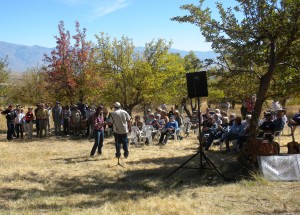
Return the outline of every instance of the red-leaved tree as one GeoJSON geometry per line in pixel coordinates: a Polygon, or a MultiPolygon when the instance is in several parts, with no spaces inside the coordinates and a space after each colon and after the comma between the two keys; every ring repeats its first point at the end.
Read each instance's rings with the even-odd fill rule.
{"type": "Polygon", "coordinates": [[[88,99],[88,96],[93,96],[97,86],[102,86],[101,80],[98,76],[96,71],[94,68],[94,62],[95,60],[91,43],[86,41],[86,29],[80,30],[80,25],[77,20],[75,24],[77,34],[71,37],[76,41],[72,47],[70,32],[65,30],[64,22],[61,20],[58,26],[59,36],[55,36],[57,45],[55,50],[52,51],[50,56],[45,55],[44,61],[48,63],[47,72],[51,88],[50,91],[53,92],[53,99],[64,101],[73,104],[79,100],[84,101],[88,99]]]}

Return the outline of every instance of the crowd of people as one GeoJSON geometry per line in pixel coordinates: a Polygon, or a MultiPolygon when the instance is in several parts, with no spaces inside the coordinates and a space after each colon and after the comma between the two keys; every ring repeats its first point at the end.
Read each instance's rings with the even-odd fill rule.
{"type": "MultiPolygon", "coordinates": [[[[216,109],[213,114],[210,114],[208,110],[206,114],[202,115],[203,121],[203,131],[202,136],[204,144],[205,150],[209,150],[214,140],[218,139],[221,144],[225,142],[227,152],[230,151],[229,143],[233,141],[236,142],[234,150],[238,150],[242,148],[244,144],[249,137],[249,129],[251,117],[251,112],[247,112],[244,119],[242,116],[236,116],[236,114],[232,113],[228,116],[227,112],[216,109]]],[[[280,133],[283,129],[286,124],[288,124],[294,128],[299,124],[299,116],[297,124],[295,120],[299,114],[297,114],[292,119],[288,121],[285,109],[279,109],[276,111],[270,111],[264,112],[263,118],[259,120],[258,125],[258,134],[257,138],[263,138],[268,140],[273,141],[275,135],[280,135],[280,133]]]]}
{"type": "MultiPolygon", "coordinates": [[[[96,108],[90,107],[80,102],[76,105],[70,106],[63,106],[57,101],[53,106],[41,103],[36,105],[36,109],[29,106],[25,114],[24,108],[19,105],[9,105],[7,109],[0,113],[6,116],[7,126],[7,139],[10,141],[16,138],[24,138],[26,132],[27,139],[31,140],[34,136],[33,132],[34,124],[36,132],[35,136],[39,138],[46,138],[50,131],[50,117],[53,125],[53,135],[58,135],[93,136],[95,141],[90,154],[93,157],[97,150],[101,154],[106,129],[112,129],[114,134],[116,146],[116,157],[120,157],[121,144],[123,147],[124,153],[124,157],[128,157],[128,139],[127,134],[131,132],[131,126],[135,126],[141,133],[145,125],[151,125],[153,128],[153,138],[159,131],[159,144],[165,145],[172,136],[182,140],[184,134],[188,136],[193,130],[198,136],[199,126],[202,126],[201,138],[203,138],[204,148],[208,151],[214,140],[218,139],[226,144],[226,150],[229,150],[229,142],[235,140],[240,149],[249,136],[249,128],[252,110],[250,107],[254,100],[254,97],[249,97],[248,102],[242,103],[241,116],[237,116],[233,113],[229,114],[228,110],[212,109],[207,109],[206,113],[202,114],[197,111],[193,111],[190,119],[185,121],[179,111],[171,108],[169,112],[165,106],[157,107],[153,113],[149,108],[143,116],[136,115],[133,121],[129,114],[121,108],[121,104],[117,102],[111,107],[114,111],[108,114],[101,104],[96,108]],[[244,108],[246,107],[246,114],[244,108]]],[[[273,101],[271,112],[265,112],[264,117],[259,123],[259,131],[258,138],[267,138],[271,140],[276,132],[281,131],[287,122],[295,130],[296,126],[300,125],[300,111],[288,122],[285,110],[280,107],[277,101],[273,101]]]]}

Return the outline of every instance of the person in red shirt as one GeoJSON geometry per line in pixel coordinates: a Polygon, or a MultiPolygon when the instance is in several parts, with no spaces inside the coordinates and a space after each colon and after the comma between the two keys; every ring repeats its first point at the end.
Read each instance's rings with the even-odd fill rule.
{"type": "Polygon", "coordinates": [[[94,124],[94,129],[95,141],[90,154],[91,158],[95,153],[98,147],[98,154],[100,155],[102,154],[102,150],[104,138],[104,128],[105,122],[103,112],[103,106],[100,105],[96,110],[93,120],[94,124]]]}
{"type": "Polygon", "coordinates": [[[32,139],[33,128],[33,124],[34,116],[32,111],[33,109],[32,107],[28,107],[28,110],[26,114],[25,115],[25,131],[26,131],[28,135],[28,139],[32,139]]]}

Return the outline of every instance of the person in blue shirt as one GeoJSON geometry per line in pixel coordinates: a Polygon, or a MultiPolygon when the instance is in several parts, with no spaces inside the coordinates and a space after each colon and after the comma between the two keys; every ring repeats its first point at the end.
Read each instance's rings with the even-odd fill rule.
{"type": "Polygon", "coordinates": [[[220,142],[223,142],[225,139],[226,147],[226,151],[229,151],[229,141],[236,140],[237,140],[239,136],[243,135],[245,131],[244,127],[242,123],[242,118],[240,117],[236,117],[234,123],[230,128],[229,132],[224,134],[222,138],[221,137],[220,142]]]}
{"type": "Polygon", "coordinates": [[[300,124],[300,109],[299,112],[296,114],[294,116],[290,121],[291,127],[292,125],[293,133],[295,130],[297,125],[298,127],[300,124]]]}
{"type": "Polygon", "coordinates": [[[212,143],[215,139],[218,139],[222,137],[223,135],[224,134],[228,132],[229,128],[229,118],[227,117],[223,117],[222,120],[222,124],[218,125],[216,129],[215,127],[210,133],[205,144],[205,150],[209,150],[210,147],[212,143]]]}
{"type": "Polygon", "coordinates": [[[283,110],[278,110],[276,115],[276,119],[274,121],[273,119],[274,129],[275,133],[277,131],[282,131],[285,125],[285,121],[283,119],[284,114],[283,110]]]}
{"type": "Polygon", "coordinates": [[[159,144],[165,144],[163,145],[167,144],[167,142],[169,138],[178,128],[178,124],[176,120],[175,119],[174,115],[171,115],[169,119],[170,120],[165,126],[162,132],[159,140],[159,144]]]}

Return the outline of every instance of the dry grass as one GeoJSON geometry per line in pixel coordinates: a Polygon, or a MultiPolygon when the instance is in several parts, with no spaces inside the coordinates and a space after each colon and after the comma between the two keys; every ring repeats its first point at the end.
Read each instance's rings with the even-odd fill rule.
{"type": "MultiPolygon", "coordinates": [[[[122,159],[121,163],[124,167],[117,165],[117,161],[114,157],[115,152],[112,138],[106,138],[102,156],[91,158],[89,156],[93,140],[49,137],[49,139],[35,139],[31,142],[18,140],[11,142],[5,141],[5,133],[0,134],[0,214],[145,214],[300,214],[300,182],[273,182],[267,181],[258,174],[251,175],[237,163],[235,155],[227,154],[216,147],[206,154],[220,169],[225,176],[236,179],[236,182],[225,182],[215,171],[207,170],[196,170],[180,169],[168,179],[164,178],[197,151],[198,143],[193,135],[181,141],[174,142],[172,139],[166,146],[148,145],[138,147],[130,146],[130,154],[128,159],[122,159]]],[[[290,136],[282,136],[281,141],[281,151],[286,151],[286,143],[292,140],[290,136]]],[[[186,166],[198,167],[200,162],[198,156],[186,166]]],[[[296,141],[300,141],[299,131],[296,136],[296,141]]],[[[0,127],[6,125],[2,120],[0,127]]]]}
{"type": "MultiPolygon", "coordinates": [[[[215,171],[205,170],[198,171],[194,170],[181,169],[165,181],[164,177],[169,173],[194,154],[198,144],[194,136],[175,142],[171,140],[165,147],[155,145],[136,147],[131,145],[129,158],[120,160],[124,167],[117,165],[117,161],[114,157],[114,147],[112,138],[106,139],[102,157],[89,158],[89,153],[93,143],[92,140],[60,138],[36,139],[32,142],[20,141],[6,142],[2,133],[0,145],[1,166],[0,181],[0,214],[295,214],[300,213],[300,182],[269,182],[258,176],[250,177],[245,170],[238,165],[234,156],[226,154],[217,148],[206,154],[218,166],[227,177],[236,178],[237,182],[225,183],[215,171]]],[[[187,165],[198,167],[199,162],[196,158],[187,165]]],[[[283,137],[281,146],[285,150],[285,144],[291,137],[283,137]]]]}

